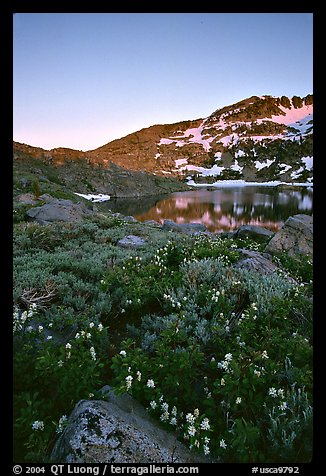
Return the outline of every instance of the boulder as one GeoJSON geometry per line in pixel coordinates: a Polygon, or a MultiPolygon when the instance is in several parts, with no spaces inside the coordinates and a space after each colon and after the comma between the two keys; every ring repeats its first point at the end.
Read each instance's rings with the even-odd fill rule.
{"type": "Polygon", "coordinates": [[[242,249],[236,250],[239,251],[243,257],[236,263],[235,263],[234,267],[239,268],[257,271],[259,274],[264,275],[274,273],[278,268],[273,262],[261,253],[255,251],[242,249]]]}
{"type": "Polygon", "coordinates": [[[307,255],[313,257],[313,217],[308,215],[298,214],[288,218],[281,229],[277,232],[267,245],[265,251],[272,254],[279,253],[285,251],[291,256],[295,257],[301,254],[307,255]]]}
{"type": "Polygon", "coordinates": [[[27,211],[26,213],[29,218],[36,221],[41,224],[47,224],[54,221],[75,222],[82,220],[86,216],[92,213],[83,203],[73,203],[71,200],[55,199],[44,205],[39,207],[35,207],[27,211]]]}
{"type": "Polygon", "coordinates": [[[137,248],[142,247],[146,245],[146,241],[142,238],[138,236],[134,235],[128,235],[121,239],[117,242],[117,246],[124,248],[137,248]]]}
{"type": "Polygon", "coordinates": [[[270,230],[260,226],[250,225],[242,225],[232,233],[234,237],[244,238],[248,238],[261,242],[263,242],[267,241],[273,237],[275,233],[270,230]]]}
{"type": "Polygon", "coordinates": [[[179,224],[175,222],[172,220],[164,220],[162,228],[163,230],[179,232],[180,233],[190,234],[194,234],[200,232],[206,232],[207,230],[206,226],[200,223],[187,223],[179,224]]]}
{"type": "MultiPolygon", "coordinates": [[[[252,270],[262,275],[267,275],[278,272],[281,269],[271,261],[272,257],[269,253],[261,253],[256,251],[243,249],[237,249],[237,251],[241,253],[242,257],[239,261],[234,264],[234,267],[242,269],[252,270]]],[[[283,269],[282,272],[283,276],[287,278],[288,281],[294,284],[297,284],[295,280],[292,277],[288,276],[286,272],[283,269]]]]}
{"type": "Polygon", "coordinates": [[[16,199],[19,202],[25,204],[35,205],[38,203],[38,199],[31,193],[25,193],[17,196],[16,199]]]}
{"type": "Polygon", "coordinates": [[[208,458],[193,453],[182,444],[176,440],[175,435],[164,430],[152,419],[141,405],[136,402],[127,394],[116,396],[110,387],[104,387],[108,401],[98,400],[90,401],[82,400],[78,402],[71,414],[66,427],[54,446],[50,460],[55,463],[165,463],[180,463],[209,462],[208,458]]]}

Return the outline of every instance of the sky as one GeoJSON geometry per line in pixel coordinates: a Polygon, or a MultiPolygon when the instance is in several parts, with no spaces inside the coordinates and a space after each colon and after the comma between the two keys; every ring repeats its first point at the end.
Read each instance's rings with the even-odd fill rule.
{"type": "Polygon", "coordinates": [[[114,140],[149,126],[207,117],[217,109],[254,95],[290,96],[297,95],[302,97],[313,92],[313,13],[16,13],[14,17],[13,61],[13,137],[15,141],[47,149],[67,147],[79,150],[92,150],[114,140]]]}

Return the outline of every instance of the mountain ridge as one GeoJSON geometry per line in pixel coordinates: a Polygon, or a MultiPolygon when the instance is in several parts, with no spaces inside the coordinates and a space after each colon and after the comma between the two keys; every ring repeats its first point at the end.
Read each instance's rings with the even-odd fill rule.
{"type": "Polygon", "coordinates": [[[14,158],[18,159],[27,155],[58,166],[71,161],[83,160],[94,167],[109,168],[111,163],[128,170],[146,172],[150,174],[175,177],[192,184],[205,183],[212,183],[217,180],[238,179],[249,181],[267,181],[273,179],[288,182],[312,182],[313,144],[313,94],[304,97],[296,96],[253,96],[216,110],[207,117],[168,124],[156,124],[111,141],[95,149],[84,152],[68,148],[56,148],[49,150],[14,142],[14,158]]]}

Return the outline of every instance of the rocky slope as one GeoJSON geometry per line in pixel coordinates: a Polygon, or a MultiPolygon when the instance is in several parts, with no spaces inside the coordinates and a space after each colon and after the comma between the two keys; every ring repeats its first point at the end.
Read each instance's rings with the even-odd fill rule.
{"type": "Polygon", "coordinates": [[[253,96],[237,103],[215,111],[207,118],[167,125],[156,125],[114,141],[88,153],[89,160],[97,162],[102,161],[107,162],[112,161],[127,168],[145,170],[159,174],[180,176],[184,178],[191,176],[197,182],[211,182],[220,179],[241,179],[252,181],[280,180],[287,182],[309,182],[312,178],[313,96],[309,95],[303,98],[297,96],[291,97],[253,96]]]}
{"type": "MultiPolygon", "coordinates": [[[[237,179],[262,182],[276,180],[287,182],[312,182],[313,166],[313,95],[308,95],[303,98],[296,96],[291,97],[253,96],[234,104],[214,111],[209,117],[202,119],[190,120],[168,125],[154,125],[111,142],[94,150],[85,152],[64,148],[57,148],[50,151],[14,142],[14,159],[17,167],[26,161],[33,162],[36,169],[49,168],[50,172],[68,185],[78,183],[78,192],[88,192],[95,191],[120,196],[148,195],[161,192],[182,189],[182,181],[186,181],[190,184],[213,183],[217,180],[237,179]],[[179,182],[171,181],[166,187],[160,181],[160,177],[178,178],[179,182]],[[146,173],[142,178],[139,172],[146,173]]],[[[42,170],[39,175],[44,175],[42,170]]]]}

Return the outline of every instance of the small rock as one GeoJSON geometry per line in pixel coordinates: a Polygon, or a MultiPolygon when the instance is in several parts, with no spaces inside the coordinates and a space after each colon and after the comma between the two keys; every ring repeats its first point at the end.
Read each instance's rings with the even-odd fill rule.
{"type": "Polygon", "coordinates": [[[132,216],[126,216],[123,218],[124,220],[125,221],[133,223],[138,223],[138,220],[136,219],[132,216]]]}
{"type": "Polygon", "coordinates": [[[162,228],[162,227],[161,223],[158,222],[154,220],[147,220],[143,222],[145,224],[150,226],[162,228]]]}
{"type": "Polygon", "coordinates": [[[138,236],[134,235],[128,235],[121,239],[117,242],[117,246],[119,246],[123,248],[138,248],[146,245],[146,241],[142,238],[138,236]]]}
{"type": "Polygon", "coordinates": [[[173,231],[188,234],[193,234],[197,232],[203,232],[207,230],[206,226],[200,223],[188,223],[178,224],[171,220],[164,220],[162,229],[165,230],[169,231],[173,231]]]}
{"type": "Polygon", "coordinates": [[[252,225],[242,225],[232,233],[234,237],[244,238],[248,238],[253,239],[257,241],[262,242],[269,240],[270,238],[274,236],[274,232],[263,227],[252,225]]]}
{"type": "Polygon", "coordinates": [[[24,193],[26,194],[21,194],[16,197],[16,200],[21,203],[25,204],[36,205],[38,202],[37,198],[31,193],[24,193]]]}

